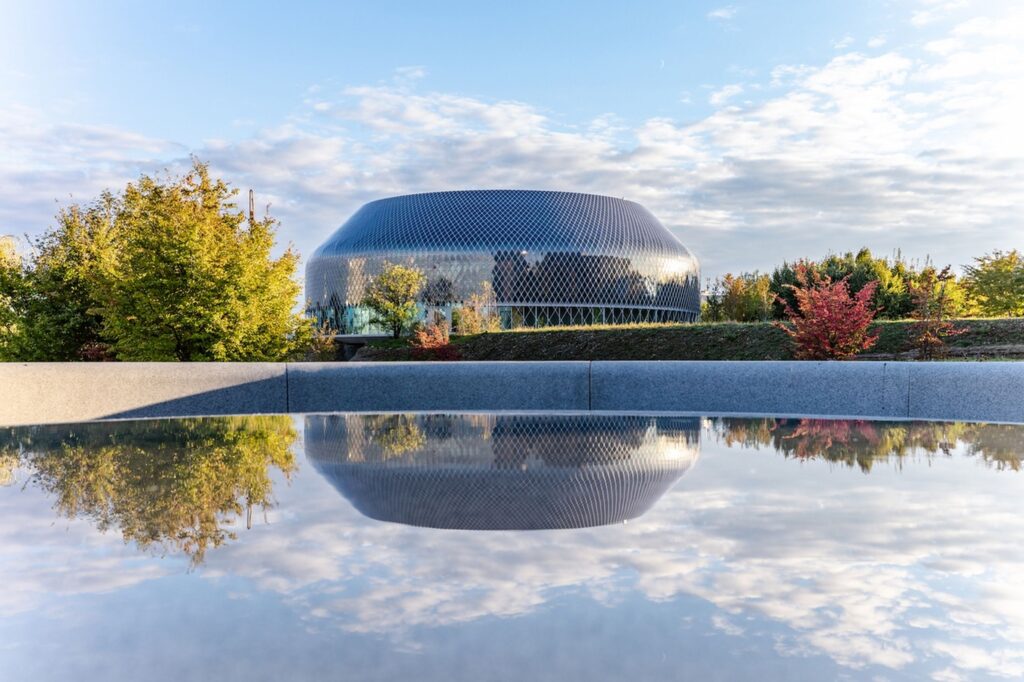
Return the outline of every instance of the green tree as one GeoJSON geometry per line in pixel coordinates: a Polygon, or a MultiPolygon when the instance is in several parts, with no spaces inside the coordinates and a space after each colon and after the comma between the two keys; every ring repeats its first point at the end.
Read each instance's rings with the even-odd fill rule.
{"type": "Polygon", "coordinates": [[[419,425],[415,415],[401,414],[397,415],[375,415],[366,417],[366,422],[371,432],[371,440],[380,447],[384,458],[388,459],[404,455],[415,451],[423,447],[426,442],[426,437],[419,425]]]}
{"type": "Polygon", "coordinates": [[[97,310],[102,320],[102,335],[111,341],[119,360],[231,360],[272,361],[290,358],[303,351],[299,346],[310,339],[312,322],[292,312],[300,287],[294,277],[299,256],[289,248],[277,259],[271,257],[277,223],[270,218],[247,220],[232,201],[237,192],[221,180],[211,178],[207,166],[195,160],[192,169],[183,177],[162,182],[147,176],[128,186],[119,202],[114,231],[115,249],[108,258],[99,258],[90,272],[99,303],[97,310]]]}
{"type": "Polygon", "coordinates": [[[930,459],[934,455],[951,456],[960,444],[966,444],[968,455],[978,457],[988,466],[1002,470],[1022,470],[1020,442],[1024,434],[1024,427],[1019,425],[925,422],[876,422],[861,420],[717,418],[712,426],[716,437],[728,447],[770,447],[787,457],[802,459],[820,459],[858,467],[867,474],[876,463],[895,460],[900,467],[906,458],[923,453],[930,459]]]}
{"type": "Polygon", "coordinates": [[[17,252],[14,237],[0,236],[0,361],[14,358],[15,352],[12,347],[23,325],[20,313],[20,305],[23,295],[23,267],[21,259],[17,252]]]}
{"type": "Polygon", "coordinates": [[[72,206],[58,213],[56,226],[31,243],[32,253],[26,262],[4,268],[9,306],[8,314],[18,321],[17,328],[9,329],[2,346],[5,359],[35,361],[64,361],[81,359],[83,349],[100,345],[101,320],[95,309],[97,302],[91,276],[97,262],[110,257],[112,249],[113,222],[120,201],[106,192],[95,202],[86,206],[72,206]]]}
{"type": "MultiPolygon", "coordinates": [[[[891,319],[903,319],[910,315],[914,308],[909,289],[909,283],[916,275],[916,271],[897,255],[894,259],[875,258],[869,249],[863,248],[856,253],[848,252],[842,255],[832,254],[819,261],[798,261],[812,277],[827,278],[834,282],[845,280],[851,293],[856,295],[866,286],[873,282],[874,291],[871,302],[879,312],[879,316],[891,319]]],[[[785,317],[785,306],[794,308],[798,305],[792,287],[797,285],[796,276],[797,263],[784,263],[772,273],[771,292],[777,296],[774,306],[774,316],[778,319],[785,317]]]]}
{"type": "Polygon", "coordinates": [[[979,313],[985,316],[1024,316],[1024,260],[1017,250],[1006,252],[997,250],[975,259],[975,265],[965,267],[964,283],[979,313]]]}
{"type": "Polygon", "coordinates": [[[702,310],[702,318],[707,321],[732,321],[743,322],[764,321],[772,318],[775,295],[772,291],[772,281],[770,277],[756,272],[743,272],[737,275],[729,273],[711,283],[702,310]]]}
{"type": "Polygon", "coordinates": [[[416,298],[426,282],[423,273],[414,268],[385,262],[382,272],[373,279],[362,302],[373,314],[371,322],[391,331],[393,338],[398,338],[402,333],[415,319],[417,315],[416,298]]]}
{"type": "Polygon", "coordinates": [[[0,265],[0,358],[11,360],[121,359],[126,360],[282,360],[301,355],[314,339],[313,323],[292,311],[301,288],[295,278],[298,255],[289,248],[277,259],[271,257],[277,223],[270,218],[247,220],[231,200],[237,192],[222,181],[211,178],[207,166],[196,160],[185,176],[158,181],[145,175],[118,194],[107,192],[91,204],[71,206],[58,214],[56,226],[34,242],[31,257],[21,265],[7,256],[0,265]]]}

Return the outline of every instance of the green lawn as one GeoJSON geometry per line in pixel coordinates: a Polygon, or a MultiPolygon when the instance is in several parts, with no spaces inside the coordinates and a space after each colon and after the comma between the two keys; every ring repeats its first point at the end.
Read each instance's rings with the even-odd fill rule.
{"type": "MultiPolygon", "coordinates": [[[[790,341],[783,332],[769,323],[699,323],[695,324],[572,327],[509,331],[452,338],[465,360],[792,360],[790,341]]],[[[950,359],[1024,359],[1024,318],[1002,319],[961,319],[955,324],[968,331],[949,340],[950,359]]],[[[912,321],[881,321],[876,326],[881,332],[878,342],[869,352],[862,355],[863,359],[913,359],[907,352],[907,339],[912,321]]],[[[362,360],[409,360],[406,340],[389,340],[376,341],[359,353],[362,360]]]]}

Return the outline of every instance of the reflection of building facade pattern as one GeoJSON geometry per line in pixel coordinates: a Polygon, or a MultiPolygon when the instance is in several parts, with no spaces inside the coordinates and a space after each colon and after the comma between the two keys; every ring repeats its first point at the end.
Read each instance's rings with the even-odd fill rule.
{"type": "Polygon", "coordinates": [[[475,415],[332,415],[305,417],[305,452],[315,467],[364,515],[380,520],[428,527],[490,530],[588,527],[619,522],[642,515],[694,464],[699,455],[699,419],[682,417],[475,415]]]}
{"type": "Polygon", "coordinates": [[[432,311],[449,318],[452,311],[489,284],[493,293],[492,305],[505,327],[696,320],[699,312],[699,273],[697,260],[651,213],[636,203],[604,196],[559,192],[512,190],[485,190],[418,194],[375,201],[362,207],[312,255],[306,270],[306,288],[311,313],[344,333],[372,333],[368,312],[360,304],[370,280],[380,272],[385,261],[416,267],[428,277],[419,302],[423,317],[432,311]]]}

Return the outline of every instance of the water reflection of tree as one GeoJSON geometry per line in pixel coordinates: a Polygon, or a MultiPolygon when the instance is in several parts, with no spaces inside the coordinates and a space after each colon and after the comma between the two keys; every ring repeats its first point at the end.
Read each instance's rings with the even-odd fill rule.
{"type": "Polygon", "coordinates": [[[422,447],[426,442],[426,437],[417,420],[416,415],[402,414],[391,415],[371,415],[364,417],[364,423],[370,435],[370,440],[380,447],[386,458],[398,456],[414,451],[422,447]]]}
{"type": "Polygon", "coordinates": [[[963,443],[967,454],[981,458],[985,463],[1000,469],[1020,470],[1024,451],[1024,426],[941,422],[892,422],[859,420],[718,418],[714,423],[714,430],[719,440],[729,446],[755,447],[768,446],[788,457],[803,459],[824,459],[869,471],[876,462],[893,459],[900,463],[909,454],[950,455],[958,443],[963,443]]]}
{"type": "Polygon", "coordinates": [[[18,464],[18,460],[17,456],[11,453],[4,452],[0,452],[0,487],[12,485],[15,481],[15,470],[18,464]]]}
{"type": "Polygon", "coordinates": [[[272,504],[271,466],[288,475],[296,468],[291,446],[296,435],[290,418],[282,416],[203,418],[9,429],[0,434],[0,453],[17,456],[30,475],[28,482],[55,496],[55,509],[61,516],[90,518],[101,531],[118,528],[126,542],[133,542],[142,550],[185,552],[195,566],[202,562],[206,551],[236,537],[230,528],[244,513],[250,526],[253,510],[267,510],[272,504]]]}

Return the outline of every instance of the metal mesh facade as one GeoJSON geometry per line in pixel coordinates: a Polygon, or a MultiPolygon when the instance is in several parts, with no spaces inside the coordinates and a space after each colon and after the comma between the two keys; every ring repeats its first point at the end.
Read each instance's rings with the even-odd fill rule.
{"type": "Polygon", "coordinates": [[[699,313],[699,268],[696,258],[648,211],[634,202],[609,197],[575,193],[516,190],[485,190],[415,194],[366,203],[314,253],[305,270],[309,312],[345,334],[381,333],[370,324],[370,313],[359,305],[370,282],[388,262],[417,268],[428,278],[419,300],[421,319],[431,315],[451,319],[452,310],[464,305],[470,297],[491,290],[485,306],[500,317],[503,327],[696,320],[699,313]]]}
{"type": "Polygon", "coordinates": [[[306,454],[314,466],[360,513],[375,519],[419,526],[483,530],[569,528],[610,524],[637,517],[647,511],[699,458],[700,424],[698,418],[601,415],[348,415],[306,416],[304,438],[306,454]]]}

